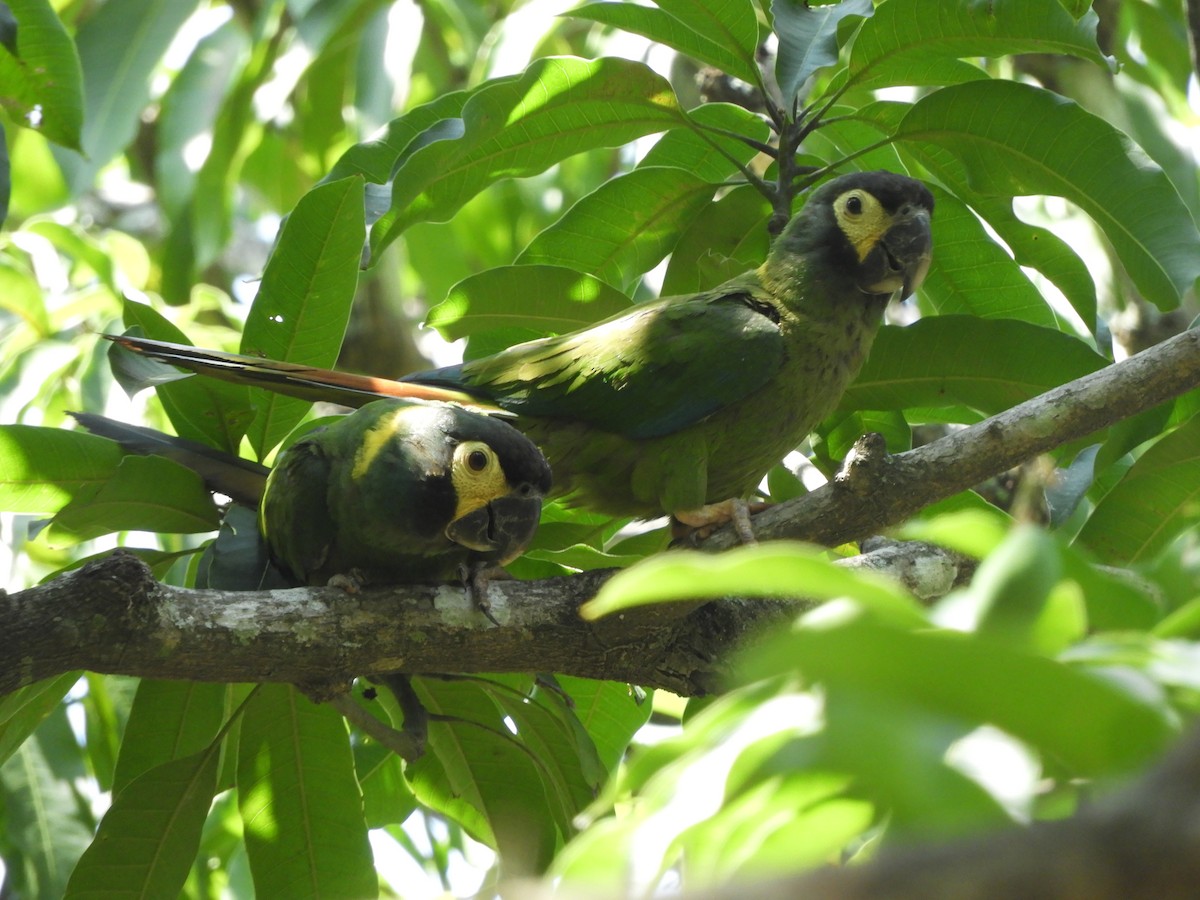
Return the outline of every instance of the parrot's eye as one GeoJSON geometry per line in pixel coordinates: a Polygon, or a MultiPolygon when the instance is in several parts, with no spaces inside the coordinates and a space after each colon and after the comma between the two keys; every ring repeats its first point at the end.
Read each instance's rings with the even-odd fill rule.
{"type": "Polygon", "coordinates": [[[855,194],[847,198],[845,206],[847,213],[854,215],[860,215],[863,210],[863,206],[861,197],[855,194]]]}
{"type": "Polygon", "coordinates": [[[467,464],[472,470],[477,472],[482,471],[487,467],[488,461],[488,457],[486,453],[481,450],[472,450],[467,457],[467,464]]]}

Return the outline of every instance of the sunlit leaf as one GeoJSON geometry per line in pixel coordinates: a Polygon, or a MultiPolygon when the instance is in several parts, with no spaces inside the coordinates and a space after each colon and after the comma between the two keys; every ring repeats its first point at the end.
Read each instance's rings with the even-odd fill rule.
{"type": "Polygon", "coordinates": [[[463,106],[464,135],[456,141],[443,141],[415,152],[396,173],[391,208],[372,228],[371,247],[375,256],[407,226],[419,221],[445,221],[476,193],[501,178],[529,176],[583,150],[620,145],[643,135],[688,124],[668,83],[643,64],[614,58],[587,60],[564,57],[534,61],[520,78],[489,83],[477,90],[463,106]]]}
{"type": "Polygon", "coordinates": [[[378,887],[345,722],[330,706],[314,704],[289,685],[264,685],[249,702],[243,718],[238,745],[238,798],[245,831],[246,850],[258,895],[275,897],[330,896],[376,897],[378,887]]]}
{"type": "MultiPolygon", "coordinates": [[[[365,236],[362,178],[350,177],[318,186],[304,197],[287,219],[267,267],[244,330],[240,350],[245,354],[330,368],[336,360],[349,317],[358,277],[360,251],[365,236]]],[[[306,401],[278,396],[262,389],[252,389],[251,398],[259,412],[248,434],[260,460],[304,417],[311,405],[306,401]]]]}
{"type": "Polygon", "coordinates": [[[547,265],[518,265],[489,269],[456,284],[444,301],[430,309],[425,324],[439,330],[446,338],[451,340],[499,328],[524,328],[542,334],[564,334],[626,310],[630,307],[630,299],[618,290],[592,276],[573,269],[547,265]]]}
{"type": "Polygon", "coordinates": [[[1043,90],[1012,82],[988,81],[957,85],[934,92],[916,103],[901,122],[894,138],[906,143],[938,145],[954,152],[966,167],[971,188],[982,196],[1058,195],[1071,200],[1091,216],[1109,239],[1138,288],[1161,309],[1173,308],[1200,273],[1200,233],[1174,188],[1160,169],[1136,162],[1127,139],[1114,127],[1070,101],[1043,90]],[[993,114],[981,118],[979,109],[993,110],[993,114]]]}
{"type": "Polygon", "coordinates": [[[1078,540],[1107,563],[1126,564],[1149,560],[1185,529],[1193,528],[1200,519],[1200,418],[1193,419],[1165,436],[1138,458],[1119,483],[1102,498],[1081,531],[1078,540]]]}
{"type": "Polygon", "coordinates": [[[776,62],[776,77],[786,105],[790,105],[807,79],[821,68],[832,65],[838,61],[838,33],[841,22],[848,17],[869,17],[874,10],[871,0],[843,0],[839,3],[815,6],[793,0],[774,0],[771,5],[774,27],[780,41],[776,62]]]}
{"type": "Polygon", "coordinates": [[[761,545],[739,548],[719,555],[682,551],[654,556],[608,580],[594,598],[581,607],[581,615],[590,620],[646,604],[734,596],[827,599],[846,596],[855,599],[883,615],[916,625],[925,620],[910,595],[901,587],[881,576],[844,569],[825,559],[823,549],[791,542],[773,542],[761,545]]]}
{"type": "Polygon", "coordinates": [[[535,264],[563,266],[592,274],[615,287],[622,288],[655,266],[669,253],[685,227],[710,200],[715,188],[684,169],[652,167],[642,167],[608,181],[574,205],[555,223],[537,235],[515,261],[519,264],[535,264]]]}

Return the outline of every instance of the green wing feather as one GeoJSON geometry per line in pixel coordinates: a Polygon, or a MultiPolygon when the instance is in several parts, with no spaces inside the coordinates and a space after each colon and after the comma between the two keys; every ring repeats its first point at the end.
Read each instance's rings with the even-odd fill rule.
{"type": "Polygon", "coordinates": [[[530,416],[572,420],[635,440],[654,438],[679,431],[742,399],[767,384],[781,368],[786,350],[776,317],[753,273],[703,294],[652,301],[581,332],[528,342],[479,360],[441,370],[414,374],[405,380],[454,387],[478,394],[511,412],[530,416]]]}
{"type": "Polygon", "coordinates": [[[331,463],[317,438],[317,434],[299,441],[283,454],[269,476],[260,509],[260,528],[266,539],[276,562],[302,583],[307,583],[311,574],[325,565],[333,543],[330,509],[328,503],[327,490],[331,477],[331,463]]]}

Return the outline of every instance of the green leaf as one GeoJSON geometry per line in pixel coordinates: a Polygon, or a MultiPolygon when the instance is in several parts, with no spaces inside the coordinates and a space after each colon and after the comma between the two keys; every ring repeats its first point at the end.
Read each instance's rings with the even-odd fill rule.
{"type": "Polygon", "coordinates": [[[664,296],[692,293],[709,289],[756,267],[765,259],[769,246],[767,225],[771,212],[768,202],[754,187],[746,185],[732,190],[700,211],[678,241],[672,253],[663,282],[662,292],[664,296]]]}
{"type": "MultiPolygon", "coordinates": [[[[1094,330],[1096,317],[1096,288],[1086,265],[1068,244],[1051,231],[1023,222],[1014,214],[1010,197],[988,198],[979,195],[969,187],[967,173],[961,160],[947,149],[932,145],[905,145],[900,159],[889,160],[880,152],[884,150],[896,156],[896,146],[880,147],[856,160],[864,167],[923,169],[931,173],[962,202],[968,203],[996,232],[1012,253],[1018,265],[1036,269],[1061,290],[1088,328],[1094,330]],[[910,157],[918,161],[915,166],[907,161],[910,157]]],[[[816,134],[831,138],[841,154],[849,154],[894,132],[913,105],[891,101],[877,101],[854,110],[837,106],[832,112],[838,118],[816,134]]],[[[944,236],[940,241],[935,237],[935,269],[948,249],[957,256],[953,245],[947,248],[944,236]]],[[[940,204],[933,225],[935,234],[949,230],[943,226],[945,204],[940,204]]]]}
{"type": "Polygon", "coordinates": [[[936,201],[936,214],[933,225],[935,251],[933,264],[921,289],[921,306],[941,314],[971,314],[985,318],[1012,318],[1051,328],[1059,328],[1059,318],[1009,254],[988,236],[979,220],[963,202],[932,185],[936,201]]]}
{"type": "Polygon", "coordinates": [[[489,269],[457,283],[444,301],[430,309],[424,324],[437,329],[448,341],[499,328],[519,327],[546,334],[566,333],[628,310],[632,303],[624,294],[594,277],[572,269],[545,265],[516,265],[489,269]]]}
{"type": "Polygon", "coordinates": [[[9,0],[7,6],[15,18],[18,29],[15,48],[0,48],[0,83],[5,86],[0,101],[15,120],[42,133],[48,139],[68,149],[79,151],[83,121],[83,86],[80,62],[73,42],[51,4],[45,0],[9,0]]]}
{"type": "Polygon", "coordinates": [[[1056,3],[1043,0],[971,0],[946,6],[935,15],[921,14],[911,5],[903,2],[883,3],[860,28],[850,49],[847,86],[878,88],[895,84],[914,85],[948,84],[987,77],[978,67],[958,60],[970,57],[999,57],[1022,53],[1042,53],[1075,56],[1103,65],[1108,63],[1096,44],[1096,17],[1077,22],[1056,3]]]}
{"type": "Polygon", "coordinates": [[[0,768],[0,791],[4,797],[6,889],[21,897],[61,897],[73,867],[93,837],[94,823],[86,812],[86,803],[74,786],[74,779],[84,777],[82,754],[67,719],[66,704],[59,704],[41,724],[33,738],[26,740],[0,768]]]}
{"type": "Polygon", "coordinates": [[[582,606],[579,613],[588,621],[646,604],[735,596],[750,596],[824,600],[847,595],[885,616],[916,625],[926,621],[910,594],[889,579],[867,572],[856,572],[835,565],[825,557],[825,549],[795,542],[778,541],[767,544],[739,548],[717,555],[686,551],[659,554],[615,575],[605,583],[595,597],[582,606]]]}
{"type": "Polygon", "coordinates": [[[70,672],[60,676],[31,684],[0,698],[0,765],[9,759],[13,754],[59,703],[79,678],[80,672],[70,672]]]}
{"type": "Polygon", "coordinates": [[[618,146],[646,134],[688,124],[667,81],[640,63],[614,58],[591,60],[564,57],[535,60],[520,78],[488,82],[475,91],[463,107],[464,135],[456,141],[442,141],[414,152],[395,173],[391,209],[372,227],[371,250],[374,257],[407,227],[419,221],[447,221],[469,199],[500,178],[523,177],[541,172],[563,159],[588,149],[618,146]]]}
{"type": "MultiPolygon", "coordinates": [[[[218,380],[189,375],[169,382],[155,381],[155,391],[178,436],[202,442],[234,455],[239,455],[240,442],[253,416],[248,387],[218,380]]],[[[141,336],[183,344],[192,343],[183,332],[151,307],[126,297],[123,308],[123,320],[130,332],[141,336]]],[[[144,359],[114,346],[109,351],[109,357],[116,379],[129,391],[132,387],[122,379],[123,371],[128,371],[127,365],[139,367],[144,359]]],[[[169,371],[179,371],[167,366],[169,371]]]]}
{"type": "Polygon", "coordinates": [[[216,789],[222,742],[216,742],[200,752],[168,761],[141,774],[117,794],[100,824],[95,840],[77,863],[67,887],[65,898],[177,896],[195,861],[202,831],[216,789]]]}
{"type": "Polygon", "coordinates": [[[723,182],[738,172],[737,164],[748,165],[760,151],[736,135],[765,144],[770,138],[770,129],[762,118],[741,107],[728,103],[714,102],[704,104],[688,111],[687,115],[695,126],[694,130],[672,129],[661,137],[639,162],[637,168],[656,167],[670,167],[687,170],[701,180],[716,184],[723,182]]]}
{"type": "Polygon", "coordinates": [[[463,108],[471,94],[465,91],[446,93],[430,102],[414,108],[404,115],[390,121],[380,136],[355,145],[343,153],[321,183],[326,183],[357,174],[362,176],[366,182],[378,185],[390,184],[397,169],[416,151],[438,141],[461,137],[462,116],[463,108]]]}
{"type": "MultiPolygon", "coordinates": [[[[418,801],[461,825],[472,837],[498,850],[508,871],[531,874],[544,869],[562,837],[556,823],[558,806],[548,799],[543,775],[518,736],[508,732],[485,686],[466,680],[439,681],[418,678],[413,685],[430,716],[447,717],[430,722],[427,753],[407,767],[407,775],[418,801]]],[[[513,685],[513,678],[500,679],[513,685]]]]}
{"type": "Polygon", "coordinates": [[[561,696],[557,696],[552,689],[537,689],[532,698],[500,688],[491,690],[492,701],[514,726],[521,741],[537,761],[537,768],[550,807],[561,832],[566,836],[574,831],[574,819],[594,798],[609,772],[601,763],[591,738],[561,696]]]}
{"type": "Polygon", "coordinates": [[[870,17],[874,10],[871,0],[842,0],[838,3],[814,7],[798,0],[772,0],[771,9],[775,31],[780,39],[775,69],[776,79],[783,97],[785,107],[790,107],[807,79],[819,69],[835,64],[838,60],[838,30],[842,21],[848,17],[870,17]]]}
{"type": "Polygon", "coordinates": [[[87,159],[59,157],[73,190],[77,192],[87,188],[101,168],[131,143],[150,96],[152,73],[181,27],[198,6],[197,0],[110,0],[99,7],[81,25],[75,39],[86,89],[82,133],[82,147],[87,159]],[[120,53],[113,53],[113,34],[121,34],[120,53]]]}
{"type": "Polygon", "coordinates": [[[118,794],[133,780],[157,765],[197,753],[210,744],[224,722],[227,688],[221,684],[143,679],[139,682],[126,725],[116,766],[113,789],[118,794]]]}
{"type": "Polygon", "coordinates": [[[1200,234],[1176,191],[1159,168],[1136,163],[1127,139],[1108,123],[1067,100],[1042,89],[1009,82],[989,81],[959,85],[939,90],[917,102],[901,122],[893,138],[906,144],[943,146],[957,155],[966,168],[971,189],[984,196],[1057,195],[1072,201],[1091,216],[1109,239],[1139,290],[1162,309],[1172,308],[1200,274],[1200,234]],[[979,116],[979,109],[993,110],[991,115],[979,116]]]}
{"type": "MultiPolygon", "coordinates": [[[[365,235],[362,178],[354,176],[315,187],[300,202],[286,220],[246,322],[240,353],[321,367],[331,367],[336,360],[346,328],[358,278],[360,254],[365,235]]],[[[251,390],[251,399],[260,411],[249,431],[250,440],[260,460],[299,423],[311,406],[310,402],[286,397],[258,388],[251,390]]]]}
{"type": "Polygon", "coordinates": [[[7,512],[42,513],[55,512],[77,496],[98,490],[107,482],[121,462],[124,454],[112,441],[79,432],[23,425],[2,425],[0,431],[0,507],[7,512]]]}
{"type": "Polygon", "coordinates": [[[658,264],[671,250],[685,227],[711,199],[715,187],[680,168],[640,167],[630,172],[612,178],[574,204],[559,220],[538,234],[517,258],[517,264],[557,265],[592,274],[615,287],[624,288],[658,264]]]}
{"type": "Polygon", "coordinates": [[[1186,529],[1194,528],[1200,517],[1200,417],[1195,417],[1164,437],[1143,453],[1123,477],[1099,502],[1078,536],[1078,541],[1107,563],[1123,565],[1149,561],[1186,529]]]}
{"type": "Polygon", "coordinates": [[[211,495],[197,473],[171,460],[161,457],[129,455],[122,460],[108,480],[80,492],[53,517],[46,537],[52,546],[63,546],[118,531],[141,530],[162,533],[192,533],[213,531],[219,526],[219,516],[211,495]]]}
{"type": "MultiPolygon", "coordinates": [[[[641,35],[653,41],[671,47],[685,55],[709,64],[750,84],[760,84],[760,78],[755,62],[753,41],[748,51],[725,39],[725,35],[710,36],[712,23],[697,23],[694,16],[685,15],[692,22],[682,21],[674,15],[671,2],[659,3],[660,8],[636,5],[628,2],[592,2],[568,11],[565,15],[586,19],[641,35]],[[698,30],[693,27],[693,23],[701,25],[698,30]]],[[[728,11],[735,7],[748,7],[747,3],[727,2],[720,5],[728,11]]]]}
{"type": "Polygon", "coordinates": [[[1115,683],[1048,659],[1011,650],[990,641],[957,633],[905,632],[860,622],[838,627],[802,629],[773,639],[753,651],[753,657],[742,660],[745,676],[757,679],[797,671],[830,687],[865,691],[875,697],[913,704],[972,723],[991,723],[1021,739],[1081,777],[1127,772],[1157,756],[1174,735],[1174,729],[1159,709],[1115,683]]]}
{"type": "Polygon", "coordinates": [[[342,718],[327,705],[315,705],[290,685],[265,684],[247,703],[239,737],[237,783],[246,849],[257,895],[267,897],[377,896],[378,887],[346,727],[342,718]]]}
{"type": "Polygon", "coordinates": [[[743,0],[712,0],[699,4],[691,0],[654,0],[659,7],[691,29],[714,44],[733,49],[751,66],[750,78],[742,78],[749,83],[761,85],[761,80],[757,75],[756,61],[759,43],[759,25],[754,5],[743,0]]]}
{"type": "Polygon", "coordinates": [[[560,685],[572,699],[576,718],[589,734],[602,764],[609,773],[615,773],[634,735],[649,719],[652,712],[652,704],[649,697],[639,702],[629,684],[557,675],[560,685]]]}
{"type": "Polygon", "coordinates": [[[966,316],[934,316],[902,328],[883,327],[858,378],[843,395],[840,410],[873,409],[880,410],[963,405],[988,415],[1000,412],[1056,386],[1102,368],[1107,361],[1080,340],[1057,331],[1009,319],[982,319],[966,316]]]}
{"type": "Polygon", "coordinates": [[[210,139],[222,107],[245,59],[250,55],[250,42],[244,25],[231,18],[200,40],[161,99],[156,132],[154,173],[158,200],[169,217],[175,219],[186,212],[197,182],[197,170],[185,158],[190,143],[205,136],[210,139]]]}
{"type": "Polygon", "coordinates": [[[1050,655],[1056,654],[1084,636],[1086,625],[1082,599],[1074,585],[1061,581],[1062,565],[1058,549],[1050,535],[1032,526],[1017,526],[1001,544],[982,560],[968,588],[946,597],[941,603],[935,621],[951,623],[961,629],[970,628],[979,634],[1018,649],[1050,655]]]}

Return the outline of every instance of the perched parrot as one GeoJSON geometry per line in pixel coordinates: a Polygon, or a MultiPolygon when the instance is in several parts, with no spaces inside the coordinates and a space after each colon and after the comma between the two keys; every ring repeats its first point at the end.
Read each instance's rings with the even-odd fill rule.
{"type": "Polygon", "coordinates": [[[797,446],[835,405],[864,362],[890,297],[907,297],[922,281],[930,265],[932,194],[921,182],[885,170],[840,176],[817,188],[775,242],[764,264],[711,290],[642,303],[585,329],[519,344],[488,357],[391,381],[129,337],[113,337],[119,345],[193,371],[307,398],[359,405],[381,395],[451,401],[507,416],[544,451],[554,472],[555,494],[607,514],[647,518],[667,513],[688,524],[705,524],[710,505],[749,496],[772,465],[797,446]]]}
{"type": "Polygon", "coordinates": [[[305,436],[280,453],[273,470],[200,444],[90,414],[74,414],[90,432],[117,440],[129,451],[168,456],[197,471],[210,487],[259,510],[259,522],[273,562],[298,584],[324,585],[334,576],[354,575],[368,582],[385,584],[455,580],[514,559],[527,547],[537,528],[542,500],[552,485],[549,465],[533,443],[505,422],[444,404],[416,404],[380,399],[305,436]]]}

